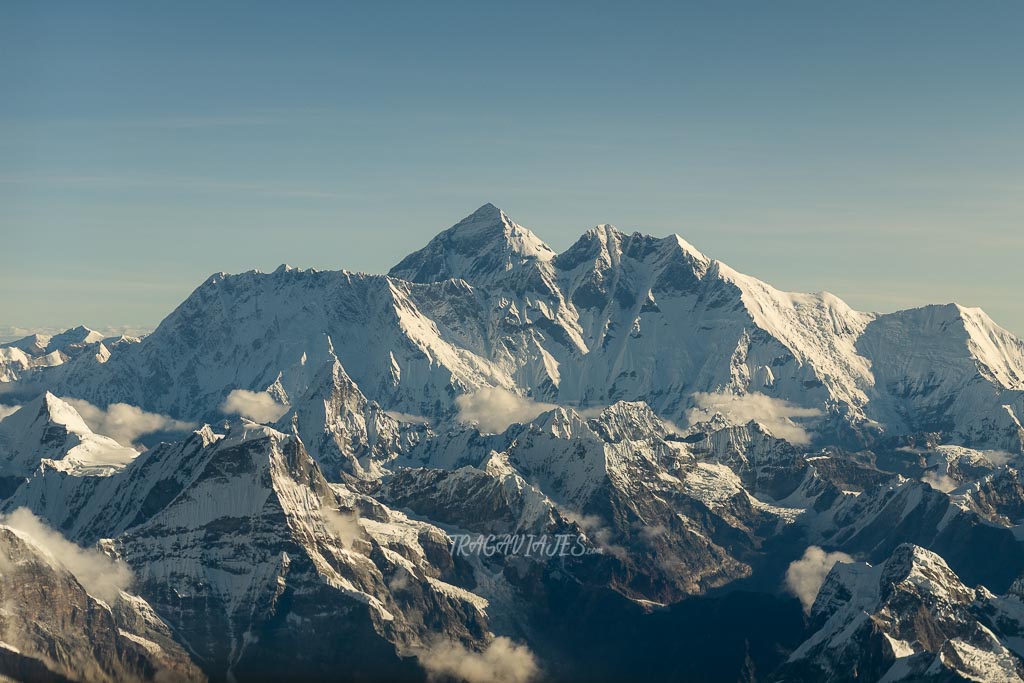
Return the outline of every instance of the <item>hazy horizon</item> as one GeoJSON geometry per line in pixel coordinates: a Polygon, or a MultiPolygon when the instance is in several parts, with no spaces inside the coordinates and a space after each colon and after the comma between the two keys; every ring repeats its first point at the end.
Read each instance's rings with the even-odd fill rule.
{"type": "Polygon", "coordinates": [[[381,273],[484,202],[493,202],[560,252],[599,222],[659,236],[677,233],[711,256],[785,291],[831,291],[859,310],[886,312],[938,302],[983,308],[999,325],[1024,336],[1024,310],[1013,282],[1024,243],[1024,93],[1019,86],[1024,6],[910,2],[825,6],[814,3],[689,6],[656,2],[639,9],[601,3],[360,7],[313,4],[289,13],[267,2],[228,7],[183,2],[168,6],[24,4],[0,7],[0,206],[0,328],[153,327],[213,271],[271,270],[280,264],[381,273]]]}
{"type": "MultiPolygon", "coordinates": [[[[128,334],[132,336],[148,334],[182,301],[197,287],[211,275],[218,272],[239,273],[243,270],[233,271],[216,270],[207,273],[196,281],[183,286],[181,295],[156,321],[140,322],[130,322],[116,321],[99,325],[95,325],[86,320],[74,320],[64,323],[36,325],[21,325],[0,320],[0,343],[15,340],[34,333],[54,334],[79,325],[85,326],[110,335],[128,334]]],[[[968,307],[979,307],[960,301],[924,301],[919,304],[907,306],[899,306],[885,310],[860,307],[854,303],[856,297],[847,297],[827,287],[816,291],[827,291],[837,295],[857,310],[882,314],[925,305],[956,303],[968,307]]],[[[291,263],[280,262],[275,264],[266,264],[249,268],[244,270],[257,270],[267,274],[282,265],[303,269],[318,267],[291,263]]],[[[376,271],[342,266],[334,268],[317,268],[321,270],[346,270],[374,274],[386,274],[388,270],[400,260],[400,258],[376,271]]],[[[537,235],[559,253],[569,248],[575,240],[563,245],[557,246],[546,241],[541,233],[537,235]]],[[[732,266],[728,260],[719,258],[714,254],[708,253],[698,244],[693,245],[710,257],[732,266]]],[[[996,323],[1008,328],[1003,322],[993,316],[990,311],[986,310],[996,323]]],[[[426,238],[423,243],[409,249],[410,253],[425,245],[426,238]]],[[[517,217],[505,212],[515,222],[523,224],[517,217]]],[[[623,230],[624,233],[645,232],[642,230],[623,230]]],[[[758,273],[747,272],[740,271],[758,278],[758,273]]],[[[445,226],[430,235],[431,236],[451,226],[445,226]]],[[[671,234],[675,234],[686,239],[686,235],[676,232],[671,234]]],[[[535,231],[527,223],[524,227],[535,231]]],[[[668,235],[653,235],[660,238],[668,235]]],[[[459,222],[453,219],[452,224],[459,222]]],[[[585,228],[579,234],[585,233],[585,228]]],[[[774,285],[769,280],[768,285],[774,285]]],[[[1011,330],[1020,336],[1019,332],[1011,330]]],[[[146,282],[140,282],[141,286],[146,282]]]]}

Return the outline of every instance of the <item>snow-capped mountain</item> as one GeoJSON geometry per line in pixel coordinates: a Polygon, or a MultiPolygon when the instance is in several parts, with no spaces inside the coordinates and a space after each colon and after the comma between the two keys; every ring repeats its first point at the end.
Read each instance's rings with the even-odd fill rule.
{"type": "Polygon", "coordinates": [[[107,337],[100,333],[83,326],[79,326],[54,335],[36,334],[13,341],[0,344],[0,382],[11,382],[32,377],[34,370],[56,367],[85,354],[91,354],[91,360],[101,363],[105,362],[112,351],[121,346],[138,342],[139,338],[122,335],[107,337]]]}
{"type": "Polygon", "coordinates": [[[850,681],[963,680],[1007,683],[1024,680],[1020,635],[1024,632],[1024,603],[1016,593],[997,596],[983,587],[971,588],[965,585],[938,555],[911,544],[903,544],[881,565],[836,563],[825,580],[811,610],[812,635],[791,656],[778,680],[850,681]]]}
{"type": "MultiPolygon", "coordinates": [[[[1024,344],[977,310],[949,304],[887,314],[859,313],[831,294],[787,294],[705,255],[680,237],[657,238],[598,225],[560,255],[493,205],[485,205],[382,275],[297,269],[212,275],[144,339],[106,339],[84,327],[0,346],[5,407],[0,416],[0,514],[32,511],[55,535],[130,568],[132,609],[104,602],[127,642],[109,641],[99,669],[114,679],[132,641],[170,664],[161,679],[188,679],[198,666],[211,680],[564,680],[685,679],[682,660],[699,680],[805,680],[809,677],[962,680],[1016,680],[1021,676],[1019,598],[1024,568],[1024,344]],[[811,545],[850,560],[795,590],[787,577],[811,545]],[[112,416],[182,427],[167,443],[138,445],[112,416]]],[[[64,636],[51,632],[29,648],[1,638],[0,675],[36,670],[71,679],[91,679],[92,656],[74,654],[78,669],[41,652],[64,636]]],[[[41,567],[32,581],[54,581],[41,567]]]]}
{"type": "Polygon", "coordinates": [[[270,274],[213,275],[149,336],[112,354],[108,363],[81,363],[50,375],[54,391],[102,404],[121,401],[183,419],[212,419],[232,389],[263,391],[275,384],[308,382],[305,359],[325,359],[326,337],[343,368],[367,398],[390,410],[442,420],[454,413],[452,396],[491,386],[561,405],[603,407],[620,400],[644,400],[661,416],[684,424],[704,394],[763,395],[807,412],[810,435],[820,443],[869,445],[890,435],[939,430],[960,444],[1020,451],[1024,432],[1024,344],[978,310],[948,305],[880,315],[856,312],[834,295],[785,293],[706,256],[677,236],[661,239],[599,225],[560,255],[494,206],[486,205],[403,260],[386,276],[281,268],[270,274]]]}
{"type": "Polygon", "coordinates": [[[123,467],[138,455],[137,450],[122,445],[110,437],[94,433],[71,405],[50,393],[46,392],[0,421],[0,478],[24,478],[42,465],[75,474],[108,474],[123,467]]]}

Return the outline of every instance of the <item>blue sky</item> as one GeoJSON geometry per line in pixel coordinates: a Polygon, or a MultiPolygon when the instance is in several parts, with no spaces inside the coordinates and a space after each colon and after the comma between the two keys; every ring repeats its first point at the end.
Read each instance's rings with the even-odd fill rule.
{"type": "Polygon", "coordinates": [[[1008,2],[459,3],[179,3],[2,3],[0,19],[0,326],[154,325],[210,273],[292,265],[380,272],[486,201],[492,201],[560,251],[597,222],[664,236],[676,231],[708,254],[784,289],[834,292],[860,309],[888,311],[936,301],[984,307],[1000,324],[1024,335],[1020,276],[1024,239],[1024,3],[1008,2]]]}

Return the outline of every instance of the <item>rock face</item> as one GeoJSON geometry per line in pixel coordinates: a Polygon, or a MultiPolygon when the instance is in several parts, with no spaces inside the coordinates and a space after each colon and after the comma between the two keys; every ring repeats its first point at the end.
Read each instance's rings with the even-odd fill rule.
{"type": "Polygon", "coordinates": [[[1024,675],[1019,646],[1024,605],[1016,595],[999,597],[982,588],[967,588],[939,556],[912,544],[899,545],[890,558],[877,567],[861,564],[836,564],[826,578],[811,611],[812,636],[793,653],[778,680],[943,680],[1020,681],[1024,675]]]}
{"type": "Polygon", "coordinates": [[[213,679],[304,676],[319,679],[372,653],[360,675],[382,679],[411,677],[417,669],[398,655],[411,657],[435,637],[475,645],[487,643],[486,601],[453,584],[464,580],[448,552],[447,535],[429,524],[417,522],[339,484],[329,484],[298,438],[249,422],[241,422],[222,435],[206,427],[182,444],[171,444],[143,454],[115,477],[70,478],[60,472],[41,470],[9,505],[29,505],[76,539],[88,542],[107,534],[118,536],[108,546],[134,570],[138,586],[157,611],[177,626],[176,634],[213,679]],[[63,500],[78,506],[45,504],[63,487],[63,500]]]}
{"type": "Polygon", "coordinates": [[[206,681],[205,677],[173,638],[170,630],[143,599],[121,591],[111,605],[89,594],[75,576],[50,552],[36,545],[32,538],[7,526],[0,526],[0,599],[5,607],[0,617],[0,674],[15,680],[162,681],[206,681]]]}
{"type": "Polygon", "coordinates": [[[941,305],[886,315],[855,312],[831,294],[787,294],[729,268],[675,236],[661,239],[599,225],[560,255],[489,204],[412,253],[385,276],[293,269],[212,276],[143,340],[99,340],[86,329],[1,346],[6,393],[20,406],[0,413],[0,515],[28,509],[70,542],[131,568],[131,591],[101,599],[12,530],[4,537],[19,569],[0,578],[21,617],[0,622],[0,673],[35,680],[187,679],[247,680],[601,680],[698,678],[702,680],[1018,680],[1021,676],[1024,484],[1021,473],[1024,345],[975,309],[941,305]],[[103,406],[119,401],[202,427],[150,448],[123,446],[85,424],[73,398],[103,406]],[[817,599],[807,619],[789,589],[809,605],[817,586],[780,588],[810,545],[852,556],[858,563],[819,567],[817,599]],[[47,614],[38,594],[58,590],[63,610],[47,614]]]}

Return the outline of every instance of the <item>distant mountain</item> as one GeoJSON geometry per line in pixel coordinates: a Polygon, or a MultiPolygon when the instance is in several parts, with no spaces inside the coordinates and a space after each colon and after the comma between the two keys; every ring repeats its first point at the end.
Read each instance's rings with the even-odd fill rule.
{"type": "Polygon", "coordinates": [[[683,423],[702,393],[759,394],[823,413],[808,426],[817,444],[870,445],[888,436],[929,431],[965,445],[1020,451],[1024,440],[1024,344],[980,311],[950,304],[881,315],[856,312],[832,294],[787,294],[708,257],[677,236],[661,239],[599,225],[560,255],[492,205],[486,205],[395,266],[387,277],[281,268],[272,274],[213,275],[141,343],[128,345],[105,363],[81,363],[50,374],[54,391],[99,403],[122,401],[179,418],[212,420],[230,390],[264,391],[279,380],[283,388],[308,382],[305,359],[326,359],[328,346],[366,397],[384,408],[441,420],[453,415],[453,396],[491,385],[561,405],[604,407],[620,400],[644,400],[663,417],[683,423]]]}
{"type": "MultiPolygon", "coordinates": [[[[293,269],[211,276],[144,339],[109,339],[80,327],[56,336],[35,335],[0,347],[4,411],[0,413],[0,515],[30,510],[55,534],[131,568],[134,592],[163,634],[212,680],[712,680],[1017,680],[1023,675],[1019,597],[1024,569],[1024,344],[977,309],[948,304],[882,315],[855,311],[832,294],[787,294],[708,257],[679,237],[656,238],[598,225],[560,255],[489,203],[402,260],[386,275],[293,269]],[[182,428],[130,447],[113,440],[133,420],[182,428]],[[794,566],[807,573],[799,588],[790,582],[794,566]]],[[[90,681],[92,656],[76,652],[62,667],[5,639],[0,675],[31,671],[90,681]]],[[[62,626],[37,641],[37,652],[59,647],[62,626]]],[[[160,680],[186,679],[194,672],[181,662],[160,680]]],[[[118,661],[128,645],[112,642],[105,660],[118,661]]]]}

